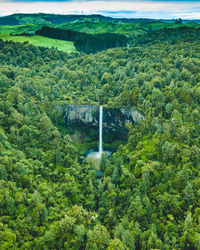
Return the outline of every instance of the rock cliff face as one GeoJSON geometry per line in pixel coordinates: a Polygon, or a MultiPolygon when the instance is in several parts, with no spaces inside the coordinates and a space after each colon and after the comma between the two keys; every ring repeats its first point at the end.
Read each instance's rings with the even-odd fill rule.
{"type": "MultiPolygon", "coordinates": [[[[125,108],[117,109],[103,108],[103,129],[107,131],[111,131],[116,132],[119,130],[122,132],[126,130],[125,128],[125,124],[128,123],[136,123],[143,119],[143,116],[137,111],[133,109],[129,109],[125,108]]],[[[85,105],[70,105],[63,107],[64,115],[65,113],[64,117],[66,124],[70,125],[75,124],[86,125],[94,127],[98,127],[99,125],[99,106],[85,105]]]]}

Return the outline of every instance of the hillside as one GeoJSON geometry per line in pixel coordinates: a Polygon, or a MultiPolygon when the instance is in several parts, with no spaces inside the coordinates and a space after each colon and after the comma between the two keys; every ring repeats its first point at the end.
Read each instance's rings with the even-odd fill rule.
{"type": "Polygon", "coordinates": [[[105,50],[110,48],[121,47],[127,47],[128,42],[128,38],[126,36],[119,34],[110,33],[94,34],[88,34],[71,30],[66,30],[44,26],[39,30],[34,33],[37,35],[67,41],[73,41],[75,46],[78,51],[82,51],[88,53],[94,53],[98,51],[105,50]]]}
{"type": "Polygon", "coordinates": [[[200,26],[197,19],[195,22],[185,20],[178,24],[177,20],[164,20],[142,19],[111,18],[100,15],[60,15],[37,13],[39,14],[15,14],[5,17],[0,17],[0,38],[4,40],[12,40],[18,42],[28,42],[33,45],[46,47],[50,48],[55,46],[58,50],[71,53],[77,50],[89,53],[112,47],[127,46],[148,40],[148,37],[153,35],[156,31],[168,29],[177,29],[183,27],[193,28],[198,29],[200,26]],[[73,32],[79,32],[84,39],[82,39],[76,42],[68,39],[66,42],[55,39],[54,35],[48,35],[49,39],[41,36],[35,36],[35,32],[39,32],[44,26],[48,26],[49,28],[63,30],[62,32],[70,30],[73,32]],[[126,38],[121,39],[120,35],[128,37],[128,42],[121,42],[121,40],[127,40],[126,38]],[[105,41],[104,37],[109,37],[109,34],[115,34],[112,39],[111,37],[105,41]],[[99,44],[99,48],[94,49],[95,45],[97,48],[99,44]],[[88,44],[84,43],[88,40],[88,44]]]}
{"type": "MultiPolygon", "coordinates": [[[[40,13],[30,14],[26,14],[20,13],[22,14],[14,14],[4,17],[0,17],[0,23],[3,24],[8,25],[21,24],[31,23],[36,24],[51,24],[58,25],[63,23],[84,22],[89,22],[87,21],[96,22],[101,22],[106,23],[104,22],[115,23],[139,23],[137,22],[144,23],[142,22],[149,23],[159,21],[166,23],[172,23],[176,21],[176,20],[155,19],[141,18],[114,18],[97,14],[87,15],[66,15],[52,14],[40,13]]],[[[185,19],[183,23],[192,22],[199,23],[200,21],[200,20],[189,20],[185,19]]]]}
{"type": "Polygon", "coordinates": [[[130,19],[122,18],[114,18],[108,17],[101,15],[63,15],[53,14],[37,13],[35,14],[15,14],[5,17],[0,17],[0,24],[10,25],[21,24],[31,23],[36,24],[46,24],[50,25],[51,24],[56,25],[64,23],[79,22],[91,21],[94,22],[99,22],[126,23],[131,23],[138,22],[138,20],[141,22],[150,22],[155,20],[151,19],[134,19],[128,18],[130,19]]]}
{"type": "MultiPolygon", "coordinates": [[[[156,30],[136,38],[130,47],[110,49],[91,54],[79,53],[65,53],[54,48],[49,49],[28,44],[0,40],[0,139],[0,244],[2,249],[94,249],[98,250],[111,249],[199,249],[200,183],[200,79],[199,68],[200,62],[199,29],[190,28],[156,30]],[[100,163],[101,177],[97,172],[94,165],[85,159],[86,150],[96,147],[98,136],[89,128],[83,132],[84,128],[66,125],[61,107],[71,104],[102,105],[111,109],[124,108],[133,108],[145,117],[137,124],[125,124],[128,131],[127,141],[119,142],[111,156],[103,156],[100,163]]],[[[108,141],[115,143],[104,130],[108,141]]],[[[110,150],[114,146],[110,144],[110,150]]]]}
{"type": "Polygon", "coordinates": [[[4,40],[4,41],[8,40],[9,41],[11,40],[15,42],[20,42],[22,43],[27,42],[33,45],[38,46],[50,48],[53,47],[58,49],[58,50],[70,53],[76,51],[76,48],[74,47],[74,43],[69,41],[64,41],[56,39],[53,39],[45,37],[34,35],[35,31],[39,30],[42,26],[43,25],[29,24],[24,24],[20,25],[13,26],[7,25],[0,25],[0,39],[4,40]],[[16,37],[16,34],[23,34],[21,35],[17,35],[16,37]],[[31,34],[28,37],[27,34],[31,34]]]}
{"type": "Polygon", "coordinates": [[[137,22],[131,23],[119,23],[121,24],[107,22],[97,23],[93,22],[71,23],[66,23],[55,26],[62,29],[70,29],[75,31],[79,31],[92,34],[96,34],[109,32],[112,33],[123,34],[129,36],[135,36],[143,34],[145,34],[152,31],[167,28],[191,27],[198,28],[200,27],[198,23],[193,22],[181,23],[180,24],[173,22],[170,23],[158,21],[157,20],[152,22],[150,21],[145,21],[141,22],[140,20],[135,21],[137,22]]]}

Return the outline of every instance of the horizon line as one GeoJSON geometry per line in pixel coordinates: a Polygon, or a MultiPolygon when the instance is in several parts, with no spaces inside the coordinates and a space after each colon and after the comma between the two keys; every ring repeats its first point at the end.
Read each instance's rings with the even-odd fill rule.
{"type": "Polygon", "coordinates": [[[183,21],[200,21],[200,17],[199,19],[186,19],[178,17],[176,18],[159,18],[139,17],[113,17],[108,15],[98,14],[100,13],[84,14],[85,13],[79,14],[74,13],[72,14],[54,13],[40,12],[36,12],[32,13],[28,12],[13,12],[15,13],[2,15],[0,13],[0,18],[2,17],[6,17],[14,15],[32,15],[39,14],[52,15],[69,16],[101,16],[113,19],[123,19],[132,20],[130,19],[136,20],[140,19],[145,20],[160,20],[175,21],[179,19],[181,19],[183,21]]]}

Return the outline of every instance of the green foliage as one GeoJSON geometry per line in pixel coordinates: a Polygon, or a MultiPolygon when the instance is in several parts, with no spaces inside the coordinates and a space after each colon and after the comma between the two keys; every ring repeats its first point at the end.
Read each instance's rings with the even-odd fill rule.
{"type": "MultiPolygon", "coordinates": [[[[198,30],[190,29],[177,30],[176,40],[172,36],[175,30],[165,30],[169,40],[161,30],[151,34],[156,39],[128,48],[111,49],[94,54],[67,54],[52,48],[48,49],[27,44],[0,40],[0,198],[0,244],[2,249],[153,249],[199,249],[200,197],[200,153],[199,64],[200,56],[198,30]],[[94,143],[97,132],[85,130],[85,139],[77,128],[66,128],[61,105],[74,104],[99,104],[100,101],[106,107],[117,108],[136,108],[146,118],[135,124],[127,124],[128,133],[128,141],[121,145],[111,157],[103,156],[100,162],[101,176],[97,174],[93,166],[85,160],[83,155],[89,143],[94,143]]],[[[107,138],[108,144],[115,141],[107,138]]],[[[157,23],[157,28],[162,26],[162,23],[157,23]]]]}

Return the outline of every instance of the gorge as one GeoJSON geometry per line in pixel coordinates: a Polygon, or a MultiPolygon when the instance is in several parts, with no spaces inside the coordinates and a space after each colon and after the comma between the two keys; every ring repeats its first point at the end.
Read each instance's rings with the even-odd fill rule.
{"type": "Polygon", "coordinates": [[[119,145],[123,144],[126,142],[128,131],[126,127],[127,123],[135,124],[144,119],[143,115],[142,115],[136,110],[132,108],[123,108],[115,109],[109,108],[105,106],[89,105],[78,105],[72,104],[70,105],[57,106],[57,109],[61,112],[64,119],[64,123],[66,127],[74,139],[78,142],[78,146],[81,145],[80,150],[84,154],[89,151],[90,154],[92,152],[88,150],[94,149],[91,151],[99,152],[98,157],[99,159],[103,148],[107,151],[116,151],[119,145]],[[102,142],[102,133],[104,138],[103,143],[102,142]]]}
{"type": "MultiPolygon", "coordinates": [[[[104,118],[103,121],[103,126],[105,131],[108,132],[119,132],[123,134],[127,133],[126,132],[125,124],[130,123],[134,124],[139,122],[140,120],[144,119],[143,115],[141,114],[136,110],[132,108],[125,108],[113,109],[105,107],[104,107],[102,111],[103,112],[102,114],[104,118]]],[[[70,125],[74,124],[79,125],[84,125],[97,128],[99,124],[99,106],[91,105],[78,105],[70,104],[72,105],[61,106],[57,107],[63,112],[65,122],[67,126],[70,125]]]]}

